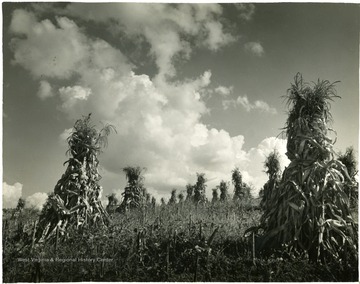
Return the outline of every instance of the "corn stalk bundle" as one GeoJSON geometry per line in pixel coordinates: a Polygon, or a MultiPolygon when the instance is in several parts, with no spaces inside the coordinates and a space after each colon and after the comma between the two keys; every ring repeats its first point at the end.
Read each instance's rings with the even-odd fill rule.
{"type": "Polygon", "coordinates": [[[103,207],[100,200],[102,189],[99,183],[101,177],[98,171],[98,155],[100,154],[102,147],[106,146],[108,136],[113,128],[112,126],[105,126],[101,131],[97,131],[94,126],[90,126],[90,113],[87,117],[77,120],[73,128],[73,131],[67,140],[69,147],[68,153],[72,157],[63,164],[67,164],[67,169],[55,186],[54,193],[50,195],[44,207],[40,216],[38,229],[36,233],[36,241],[46,240],[53,236],[57,227],[64,233],[69,225],[73,226],[77,229],[81,227],[96,224],[108,224],[109,220],[109,215],[103,207]]]}
{"type": "Polygon", "coordinates": [[[280,180],[280,167],[279,156],[278,152],[275,150],[266,158],[265,165],[266,173],[268,174],[269,178],[269,179],[263,187],[263,188],[260,193],[262,197],[260,204],[261,208],[266,211],[270,209],[272,206],[274,198],[276,198],[277,193],[276,192],[278,189],[279,184],[280,180]]]}
{"type": "Polygon", "coordinates": [[[358,200],[358,183],[356,179],[357,174],[358,172],[356,166],[356,161],[355,157],[354,150],[352,147],[348,147],[350,148],[347,148],[345,154],[341,154],[338,158],[338,160],[342,162],[344,164],[351,179],[351,182],[347,181],[344,186],[345,186],[345,191],[348,196],[350,200],[351,207],[353,208],[357,208],[358,200]]]}
{"type": "Polygon", "coordinates": [[[349,258],[357,259],[357,225],[354,221],[350,212],[349,199],[344,190],[344,183],[351,181],[346,168],[340,161],[334,159],[333,142],[327,135],[329,131],[328,124],[331,120],[329,100],[338,97],[335,92],[334,85],[326,81],[318,81],[312,89],[308,84],[304,83],[301,75],[297,74],[295,82],[288,91],[288,100],[290,107],[289,115],[285,129],[288,140],[287,145],[287,154],[291,162],[284,172],[277,189],[273,190],[261,220],[261,227],[264,231],[263,246],[270,247],[275,247],[280,244],[285,244],[290,250],[307,253],[311,261],[320,261],[325,262],[329,260],[344,261],[349,258]]]}
{"type": "Polygon", "coordinates": [[[117,209],[118,212],[122,212],[126,211],[130,209],[139,208],[145,205],[147,192],[144,186],[143,181],[144,183],[144,178],[142,174],[143,169],[139,167],[125,167],[123,170],[126,175],[127,179],[127,185],[124,190],[123,194],[123,200],[121,204],[117,209]]]}
{"type": "Polygon", "coordinates": [[[233,199],[234,201],[238,201],[244,198],[248,198],[250,195],[250,190],[248,186],[245,182],[242,181],[242,176],[239,169],[237,168],[235,168],[232,172],[232,182],[234,186],[234,194],[233,199]]]}
{"type": "Polygon", "coordinates": [[[222,180],[218,186],[216,187],[219,188],[220,192],[220,201],[222,202],[226,202],[228,200],[229,196],[228,192],[229,184],[226,182],[222,180]]]}
{"type": "Polygon", "coordinates": [[[197,173],[197,181],[194,187],[194,202],[197,204],[202,203],[200,204],[204,204],[206,201],[206,197],[205,193],[206,189],[206,181],[205,174],[203,173],[197,173]]]}
{"type": "Polygon", "coordinates": [[[212,190],[212,203],[215,204],[219,201],[218,188],[218,187],[214,188],[212,190]]]}

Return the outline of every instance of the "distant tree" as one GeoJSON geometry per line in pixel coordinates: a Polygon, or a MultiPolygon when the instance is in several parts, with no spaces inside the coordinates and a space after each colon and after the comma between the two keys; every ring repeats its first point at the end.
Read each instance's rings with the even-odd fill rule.
{"type": "Polygon", "coordinates": [[[206,181],[205,174],[203,173],[197,173],[197,181],[194,188],[194,202],[197,203],[205,203],[206,201],[206,197],[205,193],[206,187],[206,181]]]}
{"type": "Polygon", "coordinates": [[[212,203],[214,204],[218,202],[219,201],[218,188],[213,188],[212,191],[213,191],[212,194],[212,203]]]}
{"type": "Polygon", "coordinates": [[[228,192],[229,184],[226,182],[222,180],[220,183],[221,184],[216,187],[219,188],[220,192],[220,201],[222,202],[226,202],[228,200],[229,196],[228,192]]]}
{"type": "Polygon", "coordinates": [[[170,205],[176,204],[177,203],[177,199],[176,192],[178,190],[174,189],[171,191],[171,196],[168,203],[170,205]]]}

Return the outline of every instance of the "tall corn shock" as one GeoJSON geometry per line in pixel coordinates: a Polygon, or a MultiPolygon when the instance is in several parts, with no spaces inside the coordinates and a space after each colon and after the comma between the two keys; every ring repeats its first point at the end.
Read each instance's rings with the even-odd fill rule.
{"type": "Polygon", "coordinates": [[[109,217],[100,200],[102,188],[99,184],[101,177],[98,171],[98,157],[103,147],[107,146],[107,137],[114,128],[110,124],[99,131],[91,124],[90,115],[76,121],[72,132],[67,140],[69,147],[67,153],[71,156],[69,160],[63,163],[68,165],[65,172],[55,186],[54,193],[49,196],[40,216],[38,229],[36,233],[36,241],[45,241],[54,236],[57,227],[63,235],[66,229],[71,226],[78,228],[90,225],[105,224],[109,223],[109,217]]]}
{"type": "Polygon", "coordinates": [[[207,202],[205,193],[206,189],[206,182],[205,173],[197,173],[197,181],[194,187],[194,203],[199,204],[203,204],[207,202]]]}
{"type": "Polygon", "coordinates": [[[261,208],[266,211],[270,209],[274,203],[276,198],[278,197],[277,191],[279,186],[280,178],[280,170],[279,153],[275,150],[267,156],[265,161],[264,166],[269,177],[269,179],[263,187],[260,193],[262,198],[260,204],[261,208]]]}
{"type": "Polygon", "coordinates": [[[324,261],[333,260],[342,262],[351,259],[357,261],[357,225],[354,221],[350,210],[348,197],[344,190],[344,183],[351,181],[345,166],[339,161],[334,159],[333,141],[329,136],[329,132],[334,132],[328,126],[331,121],[330,102],[337,97],[334,85],[326,81],[319,81],[311,86],[304,82],[301,75],[297,73],[294,83],[288,91],[287,98],[289,109],[289,114],[285,128],[287,139],[287,155],[291,162],[284,172],[278,188],[270,200],[274,203],[267,207],[262,218],[261,226],[264,231],[264,237],[263,246],[274,247],[278,244],[285,244],[290,250],[307,253],[311,261],[324,261]]]}
{"type": "Polygon", "coordinates": [[[136,167],[129,167],[131,166],[123,168],[123,171],[126,175],[127,181],[127,185],[123,193],[123,200],[121,204],[117,209],[118,212],[122,212],[126,211],[130,209],[139,208],[145,205],[146,197],[146,190],[143,183],[144,179],[142,172],[143,172],[144,168],[136,167]]]}

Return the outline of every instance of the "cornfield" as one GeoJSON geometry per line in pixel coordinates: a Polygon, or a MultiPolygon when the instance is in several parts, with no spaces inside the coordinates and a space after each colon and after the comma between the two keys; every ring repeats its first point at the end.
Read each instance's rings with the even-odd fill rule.
{"type": "Polygon", "coordinates": [[[333,150],[334,139],[329,136],[335,132],[330,127],[331,120],[330,103],[336,98],[335,85],[327,81],[319,81],[310,86],[298,73],[286,96],[289,109],[289,114],[284,130],[287,140],[287,155],[291,162],[281,174],[278,152],[274,151],[265,160],[264,166],[269,179],[263,187],[260,200],[252,197],[239,169],[235,168],[229,175],[234,187],[234,194],[228,193],[230,182],[222,180],[213,191],[213,199],[210,203],[206,197],[207,180],[204,173],[197,173],[197,182],[187,184],[177,196],[177,189],[172,189],[168,203],[163,197],[158,205],[155,198],[148,193],[145,184],[144,169],[138,166],[122,168],[127,180],[121,199],[114,193],[108,195],[109,204],[105,210],[100,200],[101,192],[98,156],[107,144],[107,137],[114,128],[109,124],[99,131],[91,123],[90,115],[76,121],[68,140],[70,158],[63,164],[68,166],[40,213],[26,208],[24,200],[20,198],[16,210],[3,210],[3,264],[4,282],[9,282],[136,281],[161,281],[272,282],[354,281],[358,280],[358,248],[357,225],[352,215],[353,203],[357,201],[356,162],[351,149],[339,157],[333,150]]]}

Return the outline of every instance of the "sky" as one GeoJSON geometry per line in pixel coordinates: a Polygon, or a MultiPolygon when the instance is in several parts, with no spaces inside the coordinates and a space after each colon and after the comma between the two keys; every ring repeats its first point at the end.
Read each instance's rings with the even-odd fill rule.
{"type": "Polygon", "coordinates": [[[99,157],[103,200],[112,192],[120,196],[127,182],[122,170],[126,166],[145,167],[145,185],[154,197],[168,199],[173,188],[184,192],[186,183],[196,183],[196,173],[205,173],[207,180],[207,195],[211,197],[211,190],[223,180],[231,181],[231,170],[238,166],[244,179],[252,188],[252,193],[255,197],[267,179],[263,164],[266,156],[275,149],[279,152],[282,169],[289,163],[286,157],[286,138],[280,135],[287,119],[287,108],[284,97],[297,72],[302,73],[305,80],[311,82],[321,79],[335,82],[339,99],[332,103],[333,128],[337,133],[336,151],[344,152],[351,145],[358,151],[359,124],[359,6],[355,4],[285,3],[250,4],[169,4],[99,3],[43,3],[3,3],[3,207],[15,207],[19,196],[25,197],[29,206],[40,207],[66,169],[66,140],[75,121],[91,112],[93,122],[99,129],[108,122],[116,127],[118,133],[109,135],[109,145],[99,157]]]}

